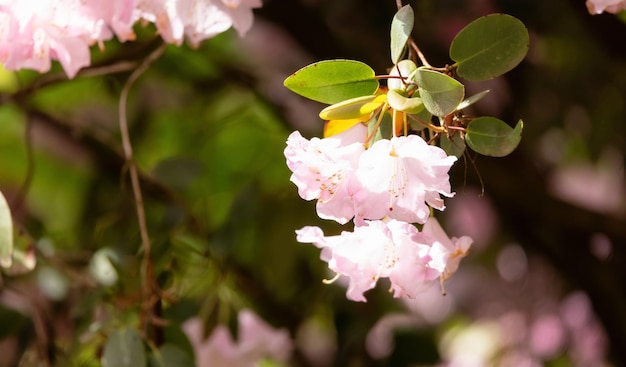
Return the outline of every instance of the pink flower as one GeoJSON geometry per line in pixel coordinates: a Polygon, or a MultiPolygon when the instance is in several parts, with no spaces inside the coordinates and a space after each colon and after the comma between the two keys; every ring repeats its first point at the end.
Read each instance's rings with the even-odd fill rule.
{"type": "Polygon", "coordinates": [[[354,135],[361,135],[357,132],[363,130],[363,140],[365,127],[360,124],[343,133],[326,139],[313,138],[310,140],[304,139],[298,131],[292,132],[287,141],[287,146],[284,152],[289,169],[293,172],[290,179],[298,188],[299,195],[306,200],[318,199],[316,208],[319,216],[325,219],[331,219],[344,224],[354,217],[354,209],[353,196],[360,188],[359,183],[356,179],[355,172],[359,156],[364,150],[363,144],[355,140],[354,135]]]}
{"type": "Polygon", "coordinates": [[[278,361],[285,362],[290,356],[292,348],[291,340],[286,330],[277,330],[268,325],[250,310],[242,310],[239,314],[238,342],[234,342],[228,330],[224,325],[217,326],[207,340],[202,340],[202,322],[196,318],[190,319],[183,324],[183,330],[189,338],[196,355],[196,366],[201,367],[249,367],[258,366],[259,361],[266,357],[278,361]]]}
{"type": "Polygon", "coordinates": [[[431,217],[426,222],[422,230],[423,235],[426,237],[426,241],[433,247],[432,253],[442,254],[434,258],[440,260],[445,259],[445,262],[441,263],[431,262],[431,266],[441,271],[441,279],[446,280],[450,278],[454,272],[458,269],[461,259],[467,255],[473,240],[467,236],[463,236],[459,238],[454,237],[450,238],[444,231],[436,218],[431,217]]]}
{"type": "Polygon", "coordinates": [[[166,42],[181,45],[185,35],[192,45],[197,47],[200,42],[234,27],[241,37],[251,28],[253,20],[252,8],[258,8],[262,6],[261,0],[203,0],[138,0],[137,11],[137,16],[155,24],[161,35],[166,42]]]}
{"type": "Polygon", "coordinates": [[[405,137],[394,137],[390,140],[383,139],[376,142],[360,156],[359,164],[356,173],[358,179],[363,187],[363,191],[356,197],[357,215],[366,219],[380,219],[386,216],[399,220],[412,223],[425,223],[430,215],[430,210],[427,204],[434,208],[441,210],[445,208],[440,194],[449,197],[454,196],[451,191],[448,173],[449,169],[456,160],[455,156],[447,156],[445,152],[438,147],[429,145],[420,137],[415,135],[410,135],[405,137]]]}
{"type": "Polygon", "coordinates": [[[435,263],[445,261],[436,259],[431,256],[431,247],[426,244],[418,230],[411,224],[394,220],[384,221],[363,221],[362,225],[356,226],[353,232],[343,232],[339,235],[325,237],[320,227],[305,227],[297,231],[297,241],[305,243],[312,243],[322,249],[321,259],[328,262],[329,268],[337,274],[349,277],[349,283],[347,293],[347,298],[355,301],[365,302],[364,292],[375,287],[379,278],[389,278],[395,297],[414,297],[420,292],[426,289],[440,276],[440,272],[430,266],[431,262],[435,263]]]}
{"type": "Polygon", "coordinates": [[[623,10],[626,10],[626,1],[622,0],[587,0],[586,5],[590,14],[599,14],[605,11],[607,12],[616,14],[623,10]]]}

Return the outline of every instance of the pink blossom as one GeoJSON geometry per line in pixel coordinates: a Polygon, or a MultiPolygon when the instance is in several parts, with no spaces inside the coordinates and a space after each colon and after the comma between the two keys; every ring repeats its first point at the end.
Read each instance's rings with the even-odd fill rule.
{"type": "Polygon", "coordinates": [[[363,144],[359,142],[353,142],[355,132],[364,129],[358,125],[346,132],[332,137],[323,139],[315,138],[308,140],[302,137],[298,131],[292,132],[287,141],[287,146],[284,152],[288,166],[293,173],[290,179],[298,188],[299,195],[306,200],[318,199],[316,208],[319,216],[325,219],[331,219],[343,224],[349,221],[354,215],[353,195],[360,189],[359,183],[356,179],[355,172],[359,156],[364,150],[363,144]]]}
{"type": "Polygon", "coordinates": [[[261,0],[220,0],[138,0],[137,11],[137,17],[155,23],[160,34],[166,42],[181,45],[185,35],[193,46],[198,46],[200,42],[223,32],[232,27],[242,36],[251,28],[253,20],[252,8],[258,8],[262,6],[261,0]]]}
{"type": "Polygon", "coordinates": [[[622,0],[587,0],[586,5],[590,14],[599,14],[606,11],[607,12],[616,14],[623,10],[626,10],[626,1],[622,0]]]}
{"type": "Polygon", "coordinates": [[[394,297],[414,297],[431,286],[441,273],[429,265],[445,260],[432,258],[431,247],[427,245],[418,230],[409,223],[394,220],[378,221],[365,221],[355,227],[353,232],[343,232],[337,236],[325,237],[320,227],[305,227],[297,231],[297,241],[305,243],[312,243],[322,249],[321,260],[328,262],[329,269],[340,275],[350,277],[346,298],[356,301],[366,302],[363,292],[374,288],[379,278],[389,278],[394,297]]]}
{"type": "Polygon", "coordinates": [[[183,324],[183,329],[192,344],[196,357],[196,366],[201,367],[247,367],[258,366],[258,362],[264,358],[270,358],[277,361],[285,362],[290,356],[292,348],[291,340],[286,330],[277,330],[268,325],[250,310],[243,310],[239,313],[238,322],[239,320],[238,342],[234,342],[226,326],[220,325],[215,328],[207,340],[202,340],[202,322],[196,318],[190,319],[183,324]]]}
{"type": "Polygon", "coordinates": [[[432,258],[437,260],[445,259],[445,263],[432,263],[432,266],[442,272],[441,279],[446,280],[450,278],[454,272],[458,269],[461,259],[467,255],[473,240],[467,236],[463,236],[459,238],[454,237],[450,238],[444,231],[436,218],[432,217],[427,220],[423,228],[422,232],[427,239],[427,241],[433,248],[432,253],[438,253],[443,254],[432,258]]]}
{"type": "Polygon", "coordinates": [[[451,191],[448,173],[449,169],[456,160],[455,156],[447,156],[445,152],[438,147],[429,145],[420,137],[415,135],[394,137],[390,140],[385,139],[379,140],[361,155],[358,168],[356,174],[364,190],[356,197],[358,211],[358,215],[366,219],[379,219],[386,216],[399,220],[412,223],[425,223],[430,215],[430,210],[427,204],[434,208],[441,210],[445,208],[440,194],[449,197],[454,196],[451,191]]]}

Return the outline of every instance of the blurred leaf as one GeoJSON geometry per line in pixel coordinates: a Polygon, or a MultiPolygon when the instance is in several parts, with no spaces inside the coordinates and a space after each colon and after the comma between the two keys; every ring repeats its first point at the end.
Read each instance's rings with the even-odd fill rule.
{"type": "Polygon", "coordinates": [[[465,142],[460,133],[455,133],[450,139],[447,134],[442,134],[440,141],[441,148],[449,155],[453,155],[459,158],[463,155],[466,147],[465,142]]]}
{"type": "Polygon", "coordinates": [[[325,108],[319,114],[320,118],[327,120],[338,120],[355,119],[364,116],[368,116],[382,105],[385,101],[386,95],[382,94],[380,95],[372,95],[352,98],[332,105],[325,108]]]}
{"type": "Polygon", "coordinates": [[[452,78],[442,73],[428,69],[424,67],[420,67],[415,74],[415,79],[418,84],[421,98],[427,110],[436,116],[444,116],[454,111],[463,99],[465,91],[463,84],[452,78]]]}
{"type": "Polygon", "coordinates": [[[160,349],[150,356],[150,367],[194,367],[195,365],[192,357],[182,349],[175,345],[166,343],[167,344],[162,345],[160,349]]]}
{"type": "Polygon", "coordinates": [[[391,60],[393,64],[397,63],[403,55],[407,42],[410,37],[414,24],[414,13],[412,8],[410,5],[404,5],[395,15],[392,22],[390,36],[390,42],[391,60]]]}
{"type": "Polygon", "coordinates": [[[417,114],[424,110],[424,104],[422,100],[417,97],[409,98],[402,95],[394,90],[390,90],[387,96],[390,107],[395,110],[404,112],[410,114],[417,114]]]}
{"type": "Polygon", "coordinates": [[[0,191],[0,266],[4,268],[9,268],[12,264],[13,240],[13,226],[11,213],[7,202],[3,194],[0,191]]]}
{"type": "Polygon", "coordinates": [[[450,47],[450,58],[456,62],[458,75],[469,80],[487,80],[503,74],[511,70],[523,60],[528,50],[529,42],[528,32],[524,24],[516,18],[505,14],[492,14],[475,20],[460,31],[453,40],[450,47]]]}
{"type": "Polygon", "coordinates": [[[523,122],[521,119],[513,129],[503,121],[493,117],[480,117],[471,121],[467,128],[465,139],[470,148],[480,154],[496,157],[502,157],[511,153],[519,144],[523,127],[523,122]]]}
{"type": "Polygon", "coordinates": [[[103,367],[142,367],[146,366],[146,357],[143,343],[139,334],[135,329],[126,327],[114,331],[110,335],[105,345],[101,361],[103,367]]]}
{"type": "Polygon", "coordinates": [[[4,339],[8,337],[16,334],[25,326],[26,326],[29,320],[26,316],[12,309],[0,305],[0,325],[2,325],[2,328],[0,328],[0,340],[4,339]]]}
{"type": "Polygon", "coordinates": [[[348,60],[327,60],[311,64],[295,72],[284,81],[284,86],[296,93],[310,99],[324,103],[331,104],[338,103],[345,100],[361,96],[373,94],[377,89],[379,84],[375,76],[374,70],[366,64],[358,61],[348,60]]]}

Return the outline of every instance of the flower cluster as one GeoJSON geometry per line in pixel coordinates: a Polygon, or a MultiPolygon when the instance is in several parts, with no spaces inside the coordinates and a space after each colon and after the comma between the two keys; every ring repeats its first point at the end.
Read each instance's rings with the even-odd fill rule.
{"type": "Polygon", "coordinates": [[[261,7],[261,0],[114,0],[110,1],[90,0],[0,0],[0,61],[8,70],[18,70],[24,68],[33,69],[43,73],[50,69],[52,60],[59,60],[68,77],[73,78],[80,69],[90,64],[90,46],[97,43],[102,48],[103,42],[110,39],[115,35],[121,41],[132,40],[136,37],[132,27],[137,21],[154,23],[159,33],[165,42],[180,45],[186,36],[192,46],[196,46],[203,40],[225,31],[233,26],[241,36],[250,29],[253,19],[252,8],[261,7]]]}
{"type": "Polygon", "coordinates": [[[238,342],[233,341],[227,326],[220,325],[215,328],[207,340],[203,340],[203,329],[202,322],[196,318],[190,319],[183,324],[183,330],[189,339],[195,353],[196,365],[200,367],[208,366],[217,367],[249,367],[258,366],[260,361],[266,358],[283,362],[287,361],[290,356],[293,346],[287,330],[276,330],[266,323],[250,310],[241,310],[238,316],[238,342]]]}
{"type": "Polygon", "coordinates": [[[362,293],[374,287],[380,278],[389,278],[394,297],[413,297],[437,281],[443,282],[455,272],[461,258],[465,256],[472,242],[468,236],[449,239],[431,213],[431,207],[442,211],[445,207],[441,196],[452,197],[448,172],[457,157],[447,155],[440,147],[430,145],[418,135],[407,134],[371,142],[366,125],[358,123],[352,127],[331,137],[306,139],[297,131],[289,136],[284,154],[292,174],[290,179],[298,188],[299,195],[306,200],[317,200],[316,209],[320,218],[334,220],[343,225],[353,219],[355,225],[353,232],[343,232],[337,236],[325,236],[319,227],[304,227],[296,232],[298,242],[311,243],[322,249],[321,257],[337,275],[349,277],[347,297],[355,301],[367,301],[362,293]],[[423,225],[421,233],[413,223],[423,225]]]}

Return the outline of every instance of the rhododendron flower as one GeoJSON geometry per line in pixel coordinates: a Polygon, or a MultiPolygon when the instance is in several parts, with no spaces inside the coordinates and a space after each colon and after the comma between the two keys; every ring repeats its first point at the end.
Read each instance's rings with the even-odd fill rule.
{"type": "Polygon", "coordinates": [[[287,330],[276,330],[267,324],[251,311],[243,309],[238,316],[239,327],[238,334],[238,342],[234,342],[228,330],[224,325],[217,326],[207,340],[202,340],[202,322],[196,318],[190,319],[183,324],[183,329],[192,344],[196,357],[196,367],[249,367],[258,366],[261,359],[268,358],[285,363],[290,356],[293,346],[287,330]]]}
{"type": "MultiPolygon", "coordinates": [[[[355,227],[353,232],[343,232],[337,236],[325,236],[319,227],[305,227],[297,231],[297,241],[305,243],[312,243],[322,249],[321,259],[327,262],[330,269],[339,275],[350,277],[347,292],[347,298],[354,301],[367,301],[363,294],[367,290],[374,288],[379,278],[389,278],[394,297],[415,297],[420,292],[431,286],[441,273],[432,267],[430,263],[445,263],[445,259],[432,258],[431,249],[415,226],[405,222],[390,220],[385,222],[381,221],[366,221],[355,227]]],[[[441,251],[435,256],[446,256],[441,251]]]]}
{"type": "Polygon", "coordinates": [[[440,194],[449,197],[453,196],[450,185],[448,172],[452,164],[456,161],[456,157],[447,155],[441,148],[429,145],[420,137],[415,135],[405,136],[379,140],[361,155],[356,173],[364,191],[358,195],[357,202],[358,216],[368,219],[380,219],[386,216],[399,220],[412,223],[425,223],[430,215],[430,210],[427,204],[434,208],[441,210],[445,208],[440,194]]]}
{"type": "Polygon", "coordinates": [[[599,14],[606,11],[607,12],[616,14],[623,10],[626,10],[626,1],[622,0],[587,0],[586,5],[590,14],[599,14]]]}
{"type": "Polygon", "coordinates": [[[467,236],[463,236],[459,238],[454,237],[450,238],[444,231],[438,221],[434,217],[430,217],[424,226],[422,232],[427,238],[427,243],[430,243],[433,248],[433,252],[443,253],[447,256],[434,257],[434,259],[441,259],[445,258],[447,262],[438,264],[431,263],[431,266],[435,267],[442,272],[441,280],[446,280],[450,278],[454,272],[458,269],[461,259],[467,255],[473,240],[467,236]]]}
{"type": "Polygon", "coordinates": [[[365,127],[360,124],[343,133],[324,139],[314,138],[310,140],[304,139],[298,131],[292,132],[287,141],[287,146],[284,152],[289,169],[293,172],[290,179],[298,188],[299,195],[306,200],[312,200],[317,199],[317,213],[321,218],[334,220],[342,224],[348,222],[354,215],[353,195],[361,189],[359,183],[356,179],[355,172],[359,156],[364,150],[363,143],[358,142],[358,137],[365,139],[365,127]]]}
{"type": "Polygon", "coordinates": [[[252,8],[262,7],[261,0],[113,0],[109,1],[95,0],[0,0],[0,60],[8,70],[18,70],[24,68],[34,69],[42,73],[50,70],[51,60],[58,60],[69,78],[73,78],[80,68],[90,65],[90,46],[112,38],[114,33],[121,41],[134,40],[133,24],[139,20],[154,22],[165,42],[170,43],[181,44],[185,36],[193,46],[232,27],[242,36],[251,28],[253,20],[252,8]]]}

